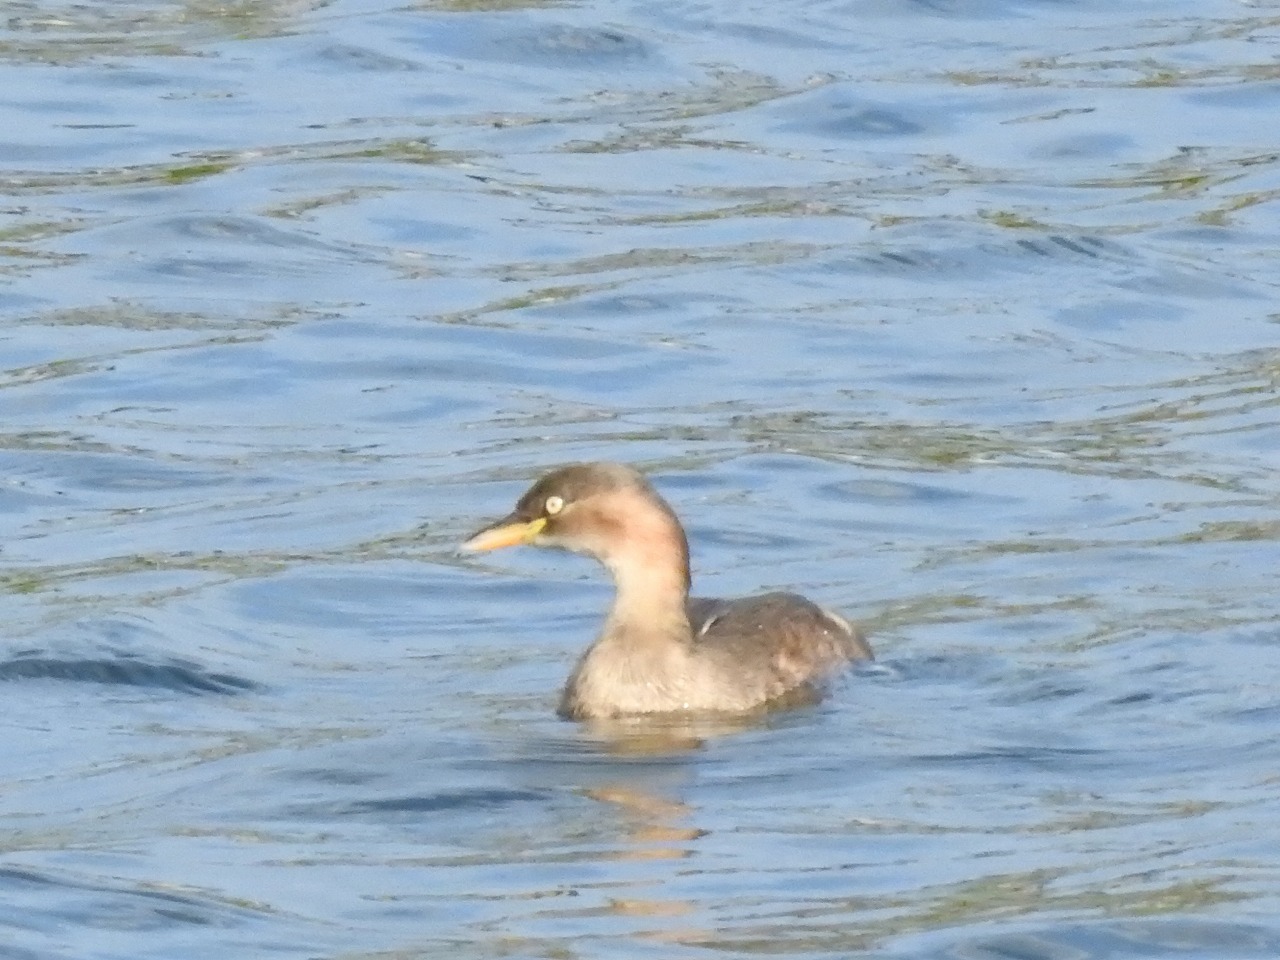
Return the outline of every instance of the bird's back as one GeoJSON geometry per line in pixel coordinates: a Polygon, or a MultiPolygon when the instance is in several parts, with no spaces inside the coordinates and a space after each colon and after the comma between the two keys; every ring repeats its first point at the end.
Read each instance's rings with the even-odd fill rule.
{"type": "Polygon", "coordinates": [[[819,696],[822,686],[851,662],[874,658],[870,647],[857,628],[842,617],[795,593],[775,592],[750,597],[725,600],[710,598],[689,598],[687,608],[697,658],[708,658],[732,677],[745,693],[750,688],[764,703],[787,697],[799,691],[819,696]]]}

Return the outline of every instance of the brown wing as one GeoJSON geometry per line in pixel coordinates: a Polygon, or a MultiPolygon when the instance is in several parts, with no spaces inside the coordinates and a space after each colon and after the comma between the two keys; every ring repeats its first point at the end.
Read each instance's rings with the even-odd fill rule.
{"type": "Polygon", "coordinates": [[[751,675],[770,700],[804,685],[820,685],[852,661],[872,659],[872,650],[857,628],[839,616],[798,595],[780,592],[732,600],[689,598],[687,609],[696,644],[709,655],[714,654],[740,675],[751,675]]]}

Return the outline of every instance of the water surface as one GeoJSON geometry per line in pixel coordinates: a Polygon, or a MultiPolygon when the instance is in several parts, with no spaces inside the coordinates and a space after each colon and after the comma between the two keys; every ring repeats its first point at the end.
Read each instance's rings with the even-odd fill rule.
{"type": "Polygon", "coordinates": [[[751,3],[328,2],[52,4],[12,3],[0,28],[0,411],[0,677],[7,745],[0,754],[0,942],[11,957],[507,957],[1270,958],[1280,954],[1280,873],[1275,852],[1280,657],[1277,289],[1276,6],[1272,3],[839,2],[751,3]],[[599,457],[642,465],[687,520],[701,593],[799,588],[865,622],[881,657],[818,707],[730,730],[699,723],[609,736],[553,718],[558,686],[595,627],[609,587],[583,559],[526,552],[462,560],[453,544],[508,506],[546,465],[599,457]]]}

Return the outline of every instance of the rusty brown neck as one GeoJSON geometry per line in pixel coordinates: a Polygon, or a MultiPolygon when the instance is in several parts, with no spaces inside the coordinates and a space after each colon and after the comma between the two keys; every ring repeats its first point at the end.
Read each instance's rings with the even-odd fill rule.
{"type": "Polygon", "coordinates": [[[599,559],[611,573],[617,593],[608,616],[602,638],[630,638],[638,642],[643,638],[676,638],[692,641],[685,606],[690,584],[687,541],[678,521],[665,503],[645,500],[644,507],[631,510],[618,538],[599,559]]]}

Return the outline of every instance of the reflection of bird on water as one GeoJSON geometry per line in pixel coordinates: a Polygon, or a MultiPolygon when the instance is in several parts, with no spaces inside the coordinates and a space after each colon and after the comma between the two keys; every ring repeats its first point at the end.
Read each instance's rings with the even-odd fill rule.
{"type": "Polygon", "coordinates": [[[610,570],[617,592],[600,635],[581,658],[566,685],[558,710],[564,718],[581,719],[651,714],[741,713],[811,702],[820,696],[823,683],[852,661],[872,658],[872,650],[856,628],[838,615],[798,595],[778,592],[731,600],[691,598],[687,538],[675,513],[639,472],[622,464],[593,463],[564,466],[543,476],[522,496],[511,514],[478,532],[462,545],[465,550],[482,551],[520,544],[563,548],[590,555],[610,570]]]}

